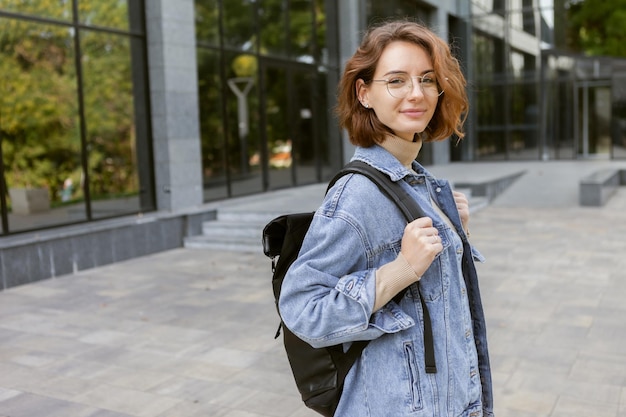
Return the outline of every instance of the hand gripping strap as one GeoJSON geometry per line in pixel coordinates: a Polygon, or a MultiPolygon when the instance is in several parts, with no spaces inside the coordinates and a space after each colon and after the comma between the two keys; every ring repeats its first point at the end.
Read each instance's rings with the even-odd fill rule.
{"type": "MultiPolygon", "coordinates": [[[[417,204],[402,188],[400,184],[392,181],[389,177],[365,162],[355,160],[347,164],[329,183],[328,188],[329,190],[339,178],[349,173],[356,173],[365,176],[375,183],[382,192],[395,203],[402,212],[408,223],[425,215],[421,208],[417,204]]],[[[427,306],[420,292],[419,296],[423,312],[424,326],[425,368],[427,373],[437,373],[434,349],[434,343],[431,320],[427,306]]],[[[359,356],[361,351],[365,348],[366,344],[360,344],[356,355],[350,355],[351,362],[348,367],[349,368],[359,356]]],[[[404,294],[404,291],[399,294],[404,294]]]]}

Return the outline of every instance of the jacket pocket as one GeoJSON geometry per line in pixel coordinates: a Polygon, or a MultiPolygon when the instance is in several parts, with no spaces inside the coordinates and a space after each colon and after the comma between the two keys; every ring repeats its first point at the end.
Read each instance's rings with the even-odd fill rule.
{"type": "Polygon", "coordinates": [[[417,363],[413,342],[404,342],[404,349],[406,368],[406,374],[409,392],[410,402],[412,412],[421,410],[423,408],[421,391],[420,386],[419,369],[417,363]]]}

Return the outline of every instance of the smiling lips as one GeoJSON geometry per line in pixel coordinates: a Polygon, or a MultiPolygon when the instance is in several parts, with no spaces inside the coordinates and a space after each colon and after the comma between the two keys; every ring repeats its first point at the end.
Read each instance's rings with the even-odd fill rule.
{"type": "Polygon", "coordinates": [[[426,113],[426,110],[420,109],[404,109],[406,110],[401,110],[401,113],[408,116],[412,118],[418,118],[422,116],[426,113]]]}

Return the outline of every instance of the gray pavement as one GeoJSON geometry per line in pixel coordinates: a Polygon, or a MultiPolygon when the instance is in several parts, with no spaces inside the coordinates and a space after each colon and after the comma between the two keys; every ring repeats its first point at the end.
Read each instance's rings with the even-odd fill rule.
{"type": "MultiPolygon", "coordinates": [[[[270,262],[258,248],[258,254],[196,249],[179,249],[14,288],[0,292],[0,417],[293,417],[316,416],[302,405],[294,387],[280,341],[273,339],[278,323],[270,287],[270,262]]],[[[519,162],[432,166],[434,174],[455,181],[495,176],[522,168],[527,173],[488,206],[473,213],[471,223],[472,241],[488,259],[478,267],[487,319],[494,376],[496,415],[502,417],[626,417],[626,244],[626,187],[622,187],[603,208],[579,208],[576,188],[579,178],[600,167],[626,165],[609,161],[571,162],[519,162]]],[[[232,209],[289,212],[314,207],[324,186],[314,185],[219,203],[232,209]]]]}

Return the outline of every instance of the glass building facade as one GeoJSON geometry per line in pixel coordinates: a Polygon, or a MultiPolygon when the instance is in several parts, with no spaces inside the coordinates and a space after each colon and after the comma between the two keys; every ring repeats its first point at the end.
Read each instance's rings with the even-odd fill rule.
{"type": "Polygon", "coordinates": [[[587,58],[562,52],[563,0],[475,0],[442,6],[431,0],[202,0],[188,1],[0,0],[0,235],[5,236],[132,215],[185,208],[222,199],[325,181],[351,156],[351,145],[338,127],[333,112],[337,84],[344,61],[352,54],[366,26],[391,17],[406,17],[423,22],[448,39],[467,76],[471,105],[466,138],[425,146],[419,160],[425,164],[472,161],[601,158],[626,158],[626,66],[623,59],[587,58]]]}
{"type": "Polygon", "coordinates": [[[149,101],[147,96],[146,35],[142,2],[133,0],[109,2],[87,0],[73,1],[14,1],[0,0],[0,103],[1,179],[0,183],[1,233],[6,234],[94,220],[156,209],[153,191],[149,101]]]}
{"type": "Polygon", "coordinates": [[[213,1],[195,1],[196,46],[197,50],[204,201],[317,182],[339,163],[339,132],[335,129],[329,132],[330,106],[328,73],[337,74],[337,61],[332,59],[328,39],[336,29],[328,26],[328,7],[323,0],[213,1]]]}
{"type": "Polygon", "coordinates": [[[568,52],[564,41],[567,22],[565,1],[525,0],[474,0],[470,19],[472,31],[470,40],[471,56],[470,92],[473,105],[471,139],[474,145],[471,160],[538,160],[604,158],[621,159],[626,157],[626,134],[624,114],[624,83],[626,60],[617,58],[576,56],[568,52]]]}

